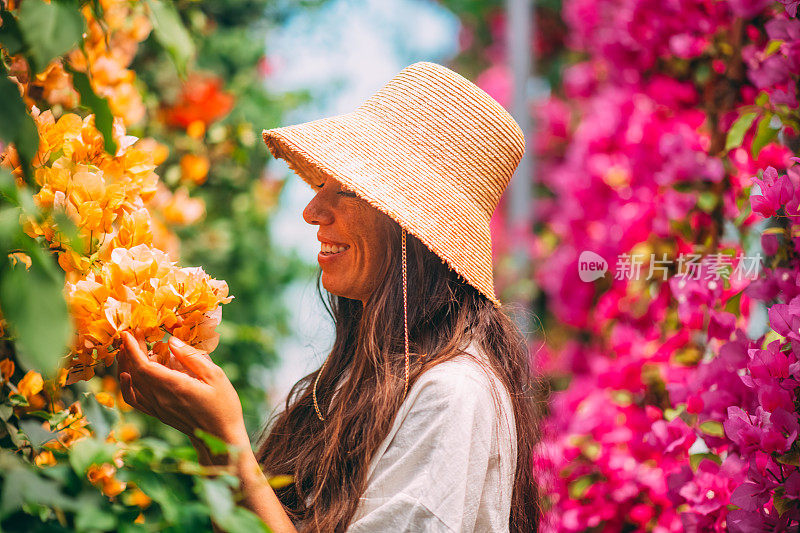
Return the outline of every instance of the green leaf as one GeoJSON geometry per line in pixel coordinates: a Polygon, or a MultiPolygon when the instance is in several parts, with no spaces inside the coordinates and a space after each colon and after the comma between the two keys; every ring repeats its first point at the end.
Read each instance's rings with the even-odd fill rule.
{"type": "Polygon", "coordinates": [[[700,209],[707,213],[711,213],[716,206],[718,202],[718,195],[710,191],[703,191],[698,194],[697,204],[700,209]]]}
{"type": "Polygon", "coordinates": [[[722,423],[715,421],[710,420],[704,422],[700,424],[699,429],[704,433],[711,436],[720,437],[725,437],[724,429],[722,423]]]}
{"type": "MultiPolygon", "coordinates": [[[[0,168],[0,198],[5,197],[11,205],[21,207],[24,212],[32,216],[36,216],[38,209],[29,188],[25,185],[18,186],[11,172],[6,168],[0,168]]],[[[15,226],[20,226],[16,222],[15,226]]]]}
{"type": "Polygon", "coordinates": [[[20,29],[16,19],[10,11],[3,10],[0,14],[2,21],[2,26],[0,26],[0,44],[10,56],[16,55],[22,52],[26,46],[20,29]]]}
{"type": "MultiPolygon", "coordinates": [[[[144,471],[137,471],[135,477],[131,476],[133,482],[146,494],[154,501],[158,503],[167,521],[174,522],[178,520],[181,511],[181,507],[185,504],[171,488],[165,484],[165,479],[163,475],[159,475],[154,472],[144,471]]],[[[129,475],[134,473],[128,471],[129,475]]]]}
{"type": "Polygon", "coordinates": [[[195,431],[195,435],[203,441],[213,455],[223,455],[229,452],[229,445],[217,437],[206,432],[198,428],[195,431]]]}
{"type": "Polygon", "coordinates": [[[776,493],[773,497],[773,505],[776,511],[777,510],[779,515],[781,516],[788,511],[796,507],[797,503],[795,500],[785,497],[779,495],[777,490],[776,493]]]}
{"type": "Polygon", "coordinates": [[[674,409],[672,408],[668,408],[664,410],[664,416],[665,420],[669,422],[680,416],[684,413],[685,409],[685,405],[681,405],[674,409]]]}
{"type": "Polygon", "coordinates": [[[119,419],[119,412],[113,409],[109,409],[98,402],[92,393],[84,393],[81,403],[84,413],[90,424],[94,432],[95,437],[102,440],[106,439],[112,427],[119,419]]]}
{"type": "Polygon", "coordinates": [[[0,195],[5,196],[8,201],[15,205],[18,205],[18,190],[13,176],[7,168],[0,168],[0,195]]]}
{"type": "Polygon", "coordinates": [[[767,45],[764,51],[764,56],[765,58],[773,54],[779,50],[784,42],[783,40],[777,39],[772,39],[767,45]]]}
{"type": "Polygon", "coordinates": [[[194,43],[172,2],[164,2],[160,0],[147,0],[155,37],[158,41],[170,55],[178,71],[181,75],[185,74],[188,61],[192,58],[195,52],[194,43]]]}
{"type": "Polygon", "coordinates": [[[67,53],[77,46],[80,41],[85,30],[85,22],[76,3],[59,1],[54,0],[48,4],[41,0],[26,0],[21,3],[19,14],[19,26],[25,42],[29,44],[29,55],[32,60],[32,73],[38,73],[44,70],[52,60],[67,53]]]}
{"type": "Polygon", "coordinates": [[[569,485],[568,490],[571,499],[579,499],[585,494],[588,489],[592,484],[592,480],[590,476],[583,476],[574,481],[569,485]]]}
{"type": "Polygon", "coordinates": [[[261,519],[250,511],[242,507],[235,507],[231,513],[218,519],[214,517],[214,520],[220,528],[229,533],[249,533],[258,532],[267,533],[270,531],[261,519]]]}
{"type": "Polygon", "coordinates": [[[0,66],[0,139],[8,143],[14,143],[24,167],[28,167],[38,151],[39,143],[38,131],[35,122],[28,112],[20,94],[17,85],[7,77],[5,69],[0,66]]]}
{"type": "Polygon", "coordinates": [[[741,226],[746,218],[752,213],[752,208],[751,204],[748,200],[744,205],[739,215],[734,219],[734,224],[737,228],[741,226]]]}
{"type": "Polygon", "coordinates": [[[25,407],[29,406],[27,398],[23,395],[14,393],[9,396],[9,405],[16,407],[25,407]]]}
{"type": "Polygon", "coordinates": [[[0,455],[0,471],[4,473],[3,487],[13,487],[13,490],[2,490],[0,496],[0,516],[7,515],[15,510],[19,509],[26,503],[31,503],[58,507],[64,510],[75,510],[77,506],[76,501],[62,493],[56,481],[45,479],[36,474],[38,469],[23,462],[19,459],[4,450],[0,455]]]}
{"type": "Polygon", "coordinates": [[[94,505],[81,505],[78,510],[75,525],[77,531],[114,531],[117,526],[117,517],[107,509],[94,505]]]}
{"type": "Polygon", "coordinates": [[[33,420],[23,420],[19,422],[20,429],[27,437],[33,448],[37,451],[46,443],[51,441],[57,438],[57,433],[52,432],[44,429],[39,421],[33,420]]]}
{"type": "Polygon", "coordinates": [[[739,317],[740,313],[740,304],[743,291],[740,292],[729,298],[724,307],[725,311],[732,313],[739,317]]]}
{"type": "Polygon", "coordinates": [[[97,439],[89,438],[85,438],[76,442],[70,450],[69,461],[73,469],[78,475],[83,476],[91,465],[109,463],[113,462],[113,458],[116,447],[112,444],[103,442],[97,439]]]}
{"type": "Polygon", "coordinates": [[[759,121],[756,132],[751,145],[751,155],[753,159],[756,159],[761,150],[768,144],[777,137],[779,130],[771,127],[772,119],[774,115],[771,113],[767,113],[759,121]]]}
{"type": "Polygon", "coordinates": [[[48,420],[51,426],[51,427],[55,427],[64,422],[70,413],[68,409],[64,409],[60,411],[52,414],[51,413],[48,420]]]}
{"type": "Polygon", "coordinates": [[[716,455],[711,453],[699,453],[697,454],[693,454],[689,456],[691,468],[696,471],[700,463],[705,459],[711,460],[718,464],[722,464],[722,460],[716,455]]]}
{"type": "Polygon", "coordinates": [[[758,115],[757,113],[745,113],[738,118],[733,124],[727,134],[725,148],[725,152],[727,152],[734,148],[741,146],[745,135],[755,120],[758,115]]]}
{"type": "Polygon", "coordinates": [[[37,370],[47,377],[53,376],[70,342],[72,335],[72,327],[63,293],[64,285],[63,275],[54,274],[55,269],[52,265],[46,266],[47,258],[42,259],[34,249],[29,249],[32,261],[31,269],[27,270],[19,264],[3,272],[0,281],[0,305],[11,328],[16,335],[19,359],[28,368],[37,370]]]}
{"type": "Polygon", "coordinates": [[[778,455],[775,460],[780,463],[800,467],[800,454],[796,447],[792,447],[789,451],[782,455],[778,455]]]}
{"type": "Polygon", "coordinates": [[[231,514],[235,506],[230,488],[224,482],[214,479],[196,478],[196,488],[202,500],[204,500],[211,510],[211,516],[216,520],[231,514]]]}
{"type": "Polygon", "coordinates": [[[12,406],[6,403],[2,403],[4,404],[0,404],[0,420],[7,422],[14,413],[12,406]]]}
{"type": "MultiPolygon", "coordinates": [[[[57,208],[52,212],[53,218],[58,228],[58,237],[65,246],[82,255],[88,255],[89,249],[88,239],[80,235],[78,227],[75,223],[66,213],[63,209],[57,208]]],[[[110,345],[109,350],[113,349],[110,345]]]]}
{"type": "MultiPolygon", "coordinates": [[[[0,211],[0,251],[6,252],[15,247],[14,244],[22,229],[19,223],[19,209],[15,208],[2,208],[0,211]]],[[[7,268],[10,262],[7,256],[0,254],[0,277],[4,268],[7,268]]]]}
{"type": "Polygon", "coordinates": [[[73,78],[73,85],[80,95],[81,99],[81,105],[87,108],[94,113],[95,119],[95,126],[103,136],[105,151],[114,156],[117,150],[117,146],[113,136],[113,116],[107,99],[98,96],[92,87],[89,78],[85,73],[79,72],[67,67],[73,78]]]}
{"type": "Polygon", "coordinates": [[[255,531],[267,532],[266,527],[258,517],[245,509],[236,506],[233,497],[233,492],[238,484],[238,479],[232,476],[227,476],[222,478],[214,479],[197,478],[195,482],[195,490],[208,507],[213,521],[225,531],[231,533],[251,533],[255,531]]]}
{"type": "Polygon", "coordinates": [[[57,482],[62,486],[66,486],[73,482],[75,478],[75,475],[69,465],[62,462],[52,465],[50,465],[45,468],[41,468],[39,471],[42,476],[53,480],[57,482]]]}

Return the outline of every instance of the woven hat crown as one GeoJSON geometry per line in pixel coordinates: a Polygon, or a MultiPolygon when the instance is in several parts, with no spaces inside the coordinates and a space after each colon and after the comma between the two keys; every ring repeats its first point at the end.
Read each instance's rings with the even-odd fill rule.
{"type": "Polygon", "coordinates": [[[492,276],[492,251],[489,221],[525,149],[524,135],[515,121],[494,99],[470,81],[449,69],[435,63],[419,62],[405,68],[353,112],[286,127],[264,130],[264,140],[273,155],[284,160],[307,182],[317,186],[331,176],[392,218],[421,241],[467,281],[497,305],[492,276]]]}

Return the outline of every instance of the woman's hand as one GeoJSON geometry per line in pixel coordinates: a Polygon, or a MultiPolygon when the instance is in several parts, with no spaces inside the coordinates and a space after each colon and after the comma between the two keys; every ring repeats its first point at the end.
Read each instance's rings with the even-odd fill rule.
{"type": "Polygon", "coordinates": [[[276,533],[296,533],[294,526],[264,475],[253,454],[243,420],[241,404],[238,395],[220,367],[214,364],[207,354],[184,344],[174,336],[169,339],[169,348],[176,361],[168,360],[166,366],[151,359],[143,339],[135,337],[129,330],[122,333],[123,347],[117,356],[120,387],[124,400],[132,406],[156,418],[188,435],[197,449],[200,461],[205,464],[229,464],[234,467],[241,482],[241,488],[244,498],[242,503],[262,519],[276,533]],[[240,449],[235,458],[225,457],[212,457],[205,446],[194,435],[196,429],[201,429],[240,449]]]}
{"type": "Polygon", "coordinates": [[[195,430],[200,429],[215,436],[232,445],[251,448],[243,420],[241,404],[237,393],[220,367],[213,363],[208,354],[187,345],[175,337],[169,338],[169,348],[174,357],[188,372],[166,366],[151,359],[143,339],[135,337],[130,331],[123,331],[123,347],[117,356],[120,386],[123,397],[127,403],[188,435],[195,442],[195,430]]]}

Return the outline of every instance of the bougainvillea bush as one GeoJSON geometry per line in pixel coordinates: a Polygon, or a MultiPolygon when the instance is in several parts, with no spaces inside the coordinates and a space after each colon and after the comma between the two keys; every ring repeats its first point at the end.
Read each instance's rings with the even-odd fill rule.
{"type": "MultiPolygon", "coordinates": [[[[247,37],[257,16],[235,17],[244,9],[265,8],[266,2],[232,6],[218,24],[214,19],[225,2],[193,2],[189,8],[164,0],[81,2],[0,0],[0,422],[0,528],[7,531],[134,531],[211,529],[211,521],[226,531],[266,530],[254,514],[235,505],[239,482],[224,469],[201,467],[191,446],[176,433],[131,411],[119,394],[113,366],[122,330],[139,329],[157,358],[171,357],[165,342],[171,335],[210,353],[224,366],[234,348],[241,349],[236,366],[227,369],[240,385],[251,428],[261,421],[265,392],[247,381],[254,360],[265,366],[275,359],[274,342],[285,328],[275,295],[290,278],[295,263],[269,250],[267,217],[280,189],[280,181],[259,174],[265,156],[254,141],[256,125],[245,119],[260,105],[265,121],[276,120],[286,103],[271,100],[257,82],[265,74],[262,50],[247,37]],[[216,277],[185,258],[208,257],[216,277]],[[223,306],[235,308],[221,342],[223,306]],[[197,48],[213,47],[213,58],[197,61],[197,48]],[[233,35],[251,44],[227,49],[219,41],[233,43],[233,35]],[[251,268],[233,272],[249,249],[251,268]],[[238,294],[218,275],[232,273],[238,294]],[[237,77],[219,70],[223,64],[236,66],[237,77]]],[[[225,445],[210,435],[196,435],[221,453],[225,445]]]]}
{"type": "MultiPolygon", "coordinates": [[[[534,223],[524,241],[533,265],[533,308],[542,325],[531,352],[538,371],[550,380],[552,392],[537,462],[548,531],[787,531],[800,526],[800,390],[800,210],[800,102],[800,26],[796,1],[740,0],[653,2],[646,0],[565,0],[561,3],[543,2],[537,9],[537,35],[531,45],[537,53],[537,73],[551,83],[551,94],[533,102],[535,176],[513,178],[535,180],[534,223]]],[[[475,79],[501,103],[510,104],[510,79],[502,49],[506,25],[498,3],[466,18],[462,62],[480,65],[475,79]]],[[[504,232],[502,205],[495,221],[495,243],[506,250],[521,237],[504,232]]],[[[505,297],[513,300],[524,283],[506,286],[505,297]]]]}

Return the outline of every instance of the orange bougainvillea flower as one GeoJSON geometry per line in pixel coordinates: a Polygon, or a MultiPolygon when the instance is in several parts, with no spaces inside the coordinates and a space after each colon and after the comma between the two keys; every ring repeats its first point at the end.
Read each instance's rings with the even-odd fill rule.
{"type": "Polygon", "coordinates": [[[110,408],[114,408],[115,404],[115,400],[113,396],[107,392],[99,392],[95,394],[95,398],[97,402],[106,407],[110,408]]]}
{"type": "Polygon", "coordinates": [[[169,148],[164,144],[158,142],[154,139],[150,138],[143,138],[137,142],[137,149],[142,152],[150,154],[153,163],[157,166],[162,164],[166,160],[169,155],[169,148]]]}
{"type": "Polygon", "coordinates": [[[57,449],[65,449],[70,447],[76,442],[91,435],[87,426],[88,422],[83,414],[80,403],[76,402],[68,407],[69,414],[64,420],[51,430],[58,433],[58,439],[49,445],[50,448],[57,449]]]}
{"type": "Polygon", "coordinates": [[[182,181],[199,185],[205,182],[210,166],[208,158],[201,155],[187,154],[182,157],[180,162],[181,172],[181,177],[182,181]]]}
{"type": "Polygon", "coordinates": [[[178,336],[186,342],[206,351],[214,350],[219,340],[215,328],[221,317],[220,305],[231,301],[226,283],[209,277],[201,268],[178,268],[165,252],[141,243],[129,249],[119,248],[112,250],[109,260],[75,283],[67,283],[66,288],[68,305],[76,325],[76,338],[73,349],[72,372],[66,383],[93,376],[93,366],[102,361],[107,365],[111,363],[120,347],[119,336],[125,329],[139,330],[148,342],[159,342],[167,331],[178,336]]]}
{"type": "Polygon", "coordinates": [[[128,68],[136,53],[138,43],[147,38],[152,28],[143,3],[131,2],[124,0],[103,0],[102,20],[95,19],[91,8],[87,5],[81,10],[87,21],[87,28],[82,47],[72,52],[69,56],[70,63],[73,68],[82,72],[89,72],[92,85],[97,94],[107,98],[113,114],[123,120],[127,126],[140,121],[145,116],[145,108],[140,94],[135,85],[135,73],[128,68]]]}
{"type": "Polygon", "coordinates": [[[205,214],[205,204],[202,199],[189,197],[188,190],[184,187],[180,187],[168,198],[162,208],[162,212],[165,222],[174,225],[189,225],[194,223],[201,219],[205,214]]]}
{"type": "MultiPolygon", "coordinates": [[[[82,10],[88,26],[81,46],[66,57],[55,60],[41,73],[32,77],[24,57],[10,59],[9,74],[34,117],[39,135],[39,150],[32,162],[34,178],[39,187],[33,200],[41,213],[34,219],[28,213],[20,215],[20,222],[28,236],[45,240],[66,273],[65,291],[76,332],[67,366],[60,372],[57,382],[61,385],[92,377],[97,364],[111,364],[120,347],[119,333],[126,329],[140,329],[158,358],[170,355],[165,344],[159,341],[169,332],[202,349],[212,351],[219,341],[215,328],[221,318],[221,304],[231,301],[226,283],[212,279],[201,269],[177,267],[178,238],[164,224],[190,224],[204,215],[204,203],[189,197],[184,188],[168,194],[155,218],[148,209],[160,187],[155,169],[168,158],[167,147],[151,139],[140,139],[126,134],[126,126],[141,119],[145,110],[130,67],[138,46],[152,30],[145,4],[123,0],[102,0],[101,21],[87,4],[82,10]],[[95,117],[66,113],[57,118],[50,110],[41,112],[33,105],[35,100],[72,108],[78,102],[70,70],[86,73],[96,93],[107,98],[114,117],[111,134],[118,148],[115,154],[106,153],[105,140],[95,124],[95,117]],[[66,216],[69,228],[59,227],[66,216]]],[[[199,140],[209,124],[227,114],[233,106],[233,97],[223,91],[219,77],[191,76],[176,103],[167,113],[175,124],[190,128],[189,134],[199,140]]],[[[59,425],[58,446],[66,447],[90,434],[77,402],[64,423],[59,425]]],[[[19,382],[18,389],[34,408],[45,403],[42,376],[30,372],[19,382]]],[[[193,156],[181,161],[186,180],[196,184],[205,182],[210,167],[206,156],[193,156]]],[[[19,156],[13,146],[0,146],[2,166],[10,169],[18,185],[24,185],[19,156]]],[[[101,404],[125,406],[117,390],[107,390],[96,395],[101,404]]],[[[105,472],[100,467],[94,474],[107,493],[117,492],[105,472]]],[[[11,362],[0,362],[0,376],[7,382],[14,370],[11,362]]],[[[12,262],[30,265],[30,258],[21,252],[9,255],[12,262]]]]}
{"type": "Polygon", "coordinates": [[[233,107],[234,101],[234,96],[222,90],[223,84],[222,80],[215,75],[194,73],[188,77],[175,104],[164,109],[165,122],[173,127],[188,128],[194,121],[200,121],[207,126],[228,114],[233,107]]]}
{"type": "Polygon", "coordinates": [[[22,252],[15,252],[8,254],[12,267],[18,263],[24,265],[25,269],[30,269],[32,262],[31,258],[26,254],[22,252]]]}
{"type": "Polygon", "coordinates": [[[46,404],[46,400],[42,394],[44,383],[42,376],[34,370],[30,370],[25,375],[17,384],[17,392],[26,398],[30,409],[36,410],[43,408],[46,404]]]}
{"type": "MultiPolygon", "coordinates": [[[[95,19],[92,8],[87,5],[81,10],[87,22],[87,31],[80,46],[68,55],[68,61],[71,68],[88,74],[93,88],[98,95],[107,98],[112,112],[128,125],[138,122],[144,117],[145,109],[141,96],[135,85],[135,73],[128,68],[137,50],[139,43],[146,39],[152,28],[145,6],[141,3],[124,0],[103,0],[102,5],[102,20],[95,19]]],[[[61,57],[54,60],[43,72],[31,77],[27,63],[21,54],[12,58],[9,74],[19,83],[24,100],[31,107],[37,99],[43,99],[53,106],[58,105],[68,108],[75,108],[79,102],[79,96],[72,85],[72,75],[67,72],[61,57]]],[[[14,10],[12,6],[5,7],[14,10]]]]}
{"type": "Polygon", "coordinates": [[[51,466],[56,464],[56,460],[52,452],[48,450],[43,450],[34,457],[34,463],[38,466],[51,466]]]}
{"type": "Polygon", "coordinates": [[[41,392],[43,389],[44,382],[42,376],[37,372],[33,370],[29,370],[17,385],[18,393],[26,397],[30,401],[31,398],[41,392]]]}
{"type": "Polygon", "coordinates": [[[128,423],[120,426],[118,430],[118,439],[123,442],[131,442],[136,440],[140,437],[140,433],[138,429],[135,425],[128,423]]]}
{"type": "Polygon", "coordinates": [[[8,358],[0,361],[0,380],[7,383],[13,374],[15,369],[15,365],[12,359],[8,358]]]}
{"type": "Polygon", "coordinates": [[[135,505],[141,508],[146,508],[151,504],[152,500],[142,491],[138,487],[134,487],[126,492],[126,503],[129,505],[135,505]]]}
{"type": "Polygon", "coordinates": [[[186,131],[188,136],[194,139],[201,139],[205,133],[206,129],[206,124],[201,120],[194,120],[187,126],[186,131]]]}
{"type": "Polygon", "coordinates": [[[108,462],[100,465],[91,465],[87,471],[87,477],[90,482],[101,489],[104,494],[110,498],[115,497],[125,490],[126,483],[115,478],[116,468],[108,462]]]}
{"type": "Polygon", "coordinates": [[[79,95],[72,85],[71,77],[65,70],[60,58],[51,63],[46,70],[36,75],[34,84],[42,87],[43,97],[50,105],[60,105],[68,109],[76,107],[79,102],[79,95]]]}
{"type": "Polygon", "coordinates": [[[34,109],[33,113],[42,140],[34,175],[41,188],[33,198],[45,217],[40,221],[25,219],[22,228],[32,237],[42,236],[60,251],[58,261],[67,274],[67,279],[75,281],[98,261],[106,260],[114,247],[128,247],[152,242],[150,217],[143,204],[156,194],[158,177],[153,170],[164,156],[159,149],[155,154],[148,151],[158,147],[159,143],[149,142],[139,143],[135,137],[127,136],[121,122],[115,121],[113,133],[120,150],[113,156],[105,152],[102,137],[96,129],[92,114],[84,119],[69,113],[55,121],[49,111],[40,113],[34,109]],[[66,214],[78,229],[78,240],[66,243],[54,219],[56,210],[66,214]]]}

